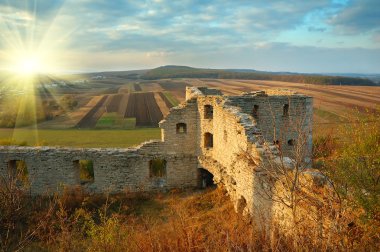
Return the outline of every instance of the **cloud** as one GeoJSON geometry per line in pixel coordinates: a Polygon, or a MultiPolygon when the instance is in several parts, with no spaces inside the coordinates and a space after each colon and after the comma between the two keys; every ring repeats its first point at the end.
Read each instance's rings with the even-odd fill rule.
{"type": "Polygon", "coordinates": [[[323,0],[312,3],[310,1],[296,0],[283,1],[277,0],[268,2],[263,0],[252,1],[244,0],[229,1],[223,0],[195,0],[173,1],[166,0],[154,1],[135,1],[117,0],[113,1],[101,0],[69,0],[52,1],[42,0],[30,1],[26,8],[22,0],[16,0],[11,3],[11,8],[25,9],[31,13],[35,13],[40,31],[36,37],[42,37],[45,27],[51,26],[51,20],[56,19],[57,15],[67,17],[65,23],[54,24],[54,29],[61,30],[68,26],[75,31],[72,35],[71,46],[89,51],[102,50],[106,51],[123,50],[139,51],[152,50],[187,50],[206,51],[226,47],[245,45],[258,40],[269,39],[284,30],[292,29],[303,22],[304,16],[315,9],[324,7],[329,4],[329,0],[323,0]],[[33,7],[32,1],[36,3],[33,7]]]}
{"type": "Polygon", "coordinates": [[[334,26],[336,30],[341,33],[350,35],[360,33],[368,32],[380,29],[380,8],[378,0],[354,0],[351,4],[344,8],[331,18],[328,23],[334,26]]]}
{"type": "Polygon", "coordinates": [[[311,26],[309,28],[308,26],[308,31],[311,32],[325,32],[326,30],[326,28],[321,27],[317,27],[311,26]]]}
{"type": "Polygon", "coordinates": [[[0,7],[2,10],[2,12],[0,14],[0,18],[2,21],[3,22],[27,22],[32,21],[35,19],[34,18],[29,12],[21,10],[14,9],[8,6],[0,6],[0,7]]]}
{"type": "MultiPolygon", "coordinates": [[[[311,45],[318,41],[324,41],[323,45],[337,45],[332,38],[336,35],[332,27],[346,33],[353,30],[372,31],[376,30],[374,23],[378,20],[367,7],[355,2],[337,5],[328,0],[311,1],[297,0],[254,0],[184,0],[180,1],[160,0],[137,1],[131,0],[59,0],[55,1],[43,0],[26,1],[22,0],[0,0],[0,20],[5,20],[0,28],[5,31],[1,36],[12,37],[13,29],[6,28],[8,24],[18,23],[17,40],[25,38],[33,38],[36,42],[43,41],[42,46],[59,44],[59,48],[63,53],[75,51],[75,55],[84,55],[76,60],[86,66],[99,67],[102,63],[100,56],[107,58],[107,66],[126,65],[125,58],[137,64],[144,62],[151,64],[155,62],[175,64],[175,60],[192,63],[198,61],[213,64],[211,57],[215,57],[215,64],[233,59],[241,63],[240,68],[249,63],[246,52],[255,52],[260,56],[262,51],[271,54],[271,49],[281,56],[281,50],[290,51],[296,55],[301,54],[291,47],[291,43],[302,40],[311,45]],[[273,43],[279,36],[286,32],[293,32],[286,41],[290,44],[273,43]],[[85,57],[95,58],[100,61],[95,65],[85,57]],[[356,21],[369,13],[366,21],[356,21]],[[304,34],[297,33],[300,26],[304,30],[304,34]],[[142,58],[138,61],[132,58],[137,56],[142,58]],[[309,35],[308,40],[303,34],[309,35]],[[113,57],[116,63],[111,63],[113,57]]],[[[256,54],[251,54],[250,62],[255,62],[256,54]]],[[[374,1],[365,0],[361,3],[372,3],[372,10],[374,1]]],[[[379,40],[379,35],[373,35],[374,42],[379,40]]],[[[0,40],[0,50],[5,48],[0,40]]],[[[268,57],[276,61],[274,65],[279,61],[273,57],[268,57]]],[[[301,52],[309,52],[305,48],[301,52]]],[[[7,46],[12,45],[10,41],[7,46]]]]}
{"type": "Polygon", "coordinates": [[[380,44],[380,32],[376,33],[375,33],[372,38],[376,43],[380,44]]]}

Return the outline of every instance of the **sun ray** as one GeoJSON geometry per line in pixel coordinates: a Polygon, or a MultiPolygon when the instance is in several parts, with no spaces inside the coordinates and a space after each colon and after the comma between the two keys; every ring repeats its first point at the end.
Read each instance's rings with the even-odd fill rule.
{"type": "Polygon", "coordinates": [[[30,131],[34,142],[29,144],[35,144],[39,142],[38,129],[38,123],[43,120],[54,115],[49,109],[49,105],[58,106],[58,110],[62,110],[61,95],[53,85],[45,86],[46,82],[54,83],[59,81],[54,75],[65,69],[65,65],[61,63],[60,58],[65,55],[65,49],[70,43],[70,38],[73,32],[78,29],[79,24],[69,24],[64,13],[68,11],[64,0],[59,7],[53,10],[54,14],[50,20],[39,17],[38,10],[39,6],[37,1],[25,1],[23,10],[18,12],[12,11],[12,6],[8,0],[8,11],[14,15],[21,15],[20,21],[14,22],[10,19],[4,19],[0,24],[1,31],[0,36],[2,47],[0,51],[0,70],[5,70],[7,74],[2,74],[1,78],[1,82],[3,90],[7,90],[5,98],[0,100],[0,106],[10,109],[1,110],[2,116],[6,115],[9,120],[5,123],[7,127],[14,127],[12,138],[16,140],[20,138],[18,128],[23,127],[34,129],[30,131]]]}

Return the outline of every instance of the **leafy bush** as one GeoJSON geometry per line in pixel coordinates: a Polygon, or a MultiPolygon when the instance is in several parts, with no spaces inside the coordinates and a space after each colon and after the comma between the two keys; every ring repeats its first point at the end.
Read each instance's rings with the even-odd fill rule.
{"type": "Polygon", "coordinates": [[[330,160],[327,164],[326,172],[335,184],[339,194],[349,202],[354,207],[364,210],[365,217],[370,218],[377,218],[380,222],[380,206],[379,202],[380,190],[380,121],[377,113],[368,113],[364,115],[358,112],[352,114],[349,119],[349,123],[342,127],[341,132],[341,142],[339,148],[336,148],[336,158],[330,160]]]}

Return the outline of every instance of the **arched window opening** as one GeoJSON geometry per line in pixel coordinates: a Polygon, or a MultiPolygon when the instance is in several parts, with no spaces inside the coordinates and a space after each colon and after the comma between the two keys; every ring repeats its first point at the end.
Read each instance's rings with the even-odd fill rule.
{"type": "Polygon", "coordinates": [[[207,132],[207,133],[204,134],[204,147],[207,148],[213,148],[213,136],[212,134],[207,132]]]}
{"type": "Polygon", "coordinates": [[[204,108],[204,118],[207,119],[213,119],[213,107],[210,105],[205,105],[204,108]]]}
{"type": "Polygon", "coordinates": [[[176,133],[179,134],[186,134],[187,132],[187,125],[184,123],[180,123],[176,124],[176,133]]]}
{"type": "Polygon", "coordinates": [[[283,107],[283,116],[289,116],[289,104],[285,104],[283,107]]]}
{"type": "Polygon", "coordinates": [[[254,107],[252,111],[252,116],[257,119],[259,115],[259,105],[254,105],[254,107]]]}

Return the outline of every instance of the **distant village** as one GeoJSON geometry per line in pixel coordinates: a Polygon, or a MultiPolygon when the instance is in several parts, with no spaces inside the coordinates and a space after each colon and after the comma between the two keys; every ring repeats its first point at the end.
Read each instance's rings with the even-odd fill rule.
{"type": "MultiPolygon", "coordinates": [[[[35,88],[39,89],[60,88],[68,86],[70,84],[86,84],[90,82],[89,79],[80,79],[76,80],[70,81],[59,80],[55,80],[51,82],[45,82],[37,84],[38,86],[35,88]]],[[[26,93],[27,92],[26,90],[15,87],[9,87],[1,86],[0,89],[0,100],[5,94],[10,95],[22,95],[26,93]]],[[[91,81],[92,80],[102,80],[106,79],[106,76],[100,75],[90,76],[91,81]]]]}

